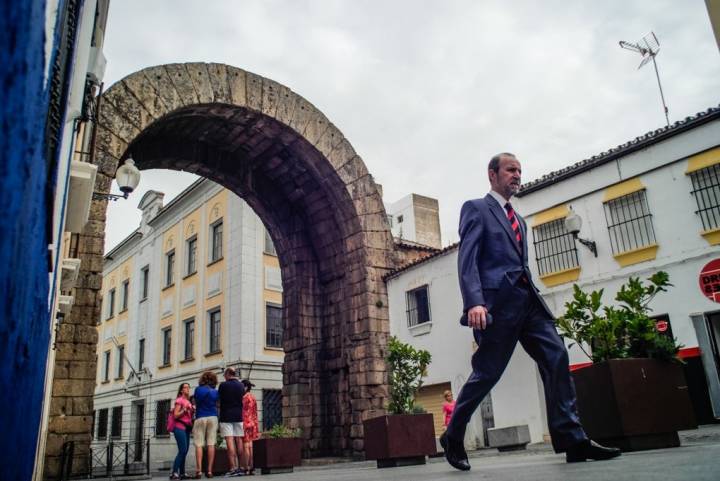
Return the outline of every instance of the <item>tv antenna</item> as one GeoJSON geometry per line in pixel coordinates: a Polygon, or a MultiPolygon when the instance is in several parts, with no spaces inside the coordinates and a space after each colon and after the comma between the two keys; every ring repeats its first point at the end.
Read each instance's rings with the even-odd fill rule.
{"type": "Polygon", "coordinates": [[[670,126],[669,117],[669,111],[665,101],[658,70],[657,64],[655,58],[659,52],[660,46],[659,42],[654,32],[650,32],[639,41],[635,43],[620,41],[619,44],[621,48],[633,51],[641,54],[642,58],[640,65],[638,66],[638,70],[644,66],[652,60],[654,67],[659,89],[668,128],[670,126]]]}

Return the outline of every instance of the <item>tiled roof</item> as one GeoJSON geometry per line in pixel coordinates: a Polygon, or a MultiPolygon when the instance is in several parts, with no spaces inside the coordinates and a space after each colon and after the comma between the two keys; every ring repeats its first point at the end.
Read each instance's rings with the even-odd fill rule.
{"type": "Polygon", "coordinates": [[[386,281],[413,267],[421,264],[434,258],[438,257],[458,248],[459,243],[454,243],[444,248],[437,250],[431,254],[427,256],[417,259],[392,270],[383,276],[383,280],[386,281]]]}
{"type": "Polygon", "coordinates": [[[519,197],[540,189],[561,180],[566,179],[633,152],[647,147],[685,131],[699,126],[707,122],[720,118],[720,105],[676,122],[669,126],[663,127],[649,132],[621,145],[557,171],[551,172],[537,179],[522,185],[516,196],[519,197]]]}
{"type": "Polygon", "coordinates": [[[431,252],[435,252],[440,250],[440,249],[423,244],[405,239],[394,237],[394,242],[395,246],[402,249],[417,250],[423,250],[431,252]]]}

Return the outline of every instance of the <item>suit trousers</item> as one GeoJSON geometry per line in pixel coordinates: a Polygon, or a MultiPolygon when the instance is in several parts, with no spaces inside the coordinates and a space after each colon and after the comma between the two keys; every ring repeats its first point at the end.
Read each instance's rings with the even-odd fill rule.
{"type": "Polygon", "coordinates": [[[566,348],[555,328],[554,321],[541,306],[534,288],[521,282],[517,285],[509,288],[490,308],[494,322],[484,330],[473,330],[478,347],[472,358],[472,372],[457,397],[455,409],[447,429],[448,437],[459,441],[463,440],[468,422],[481,402],[500,378],[508,363],[518,341],[537,364],[543,381],[549,428],[555,452],[564,452],[568,447],[588,439],[577,416],[575,391],[569,369],[569,360],[566,348]]]}

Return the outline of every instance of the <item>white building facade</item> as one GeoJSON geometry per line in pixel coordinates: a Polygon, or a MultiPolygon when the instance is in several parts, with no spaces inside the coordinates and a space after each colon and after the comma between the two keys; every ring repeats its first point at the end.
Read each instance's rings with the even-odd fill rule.
{"type": "MultiPolygon", "coordinates": [[[[140,202],[143,215],[140,227],[106,255],[103,276],[103,305],[99,328],[97,385],[94,399],[95,419],[93,433],[94,449],[101,450],[109,443],[129,443],[129,456],[133,462],[144,463],[146,444],[149,439],[151,469],[168,468],[176,452],[175,440],[165,430],[166,417],[181,383],[188,382],[194,390],[201,373],[210,369],[219,375],[225,367],[233,367],[254,383],[262,429],[281,421],[282,352],[282,288],[279,265],[271,242],[261,221],[247,204],[231,192],[203,178],[192,185],[166,206],[162,205],[163,193],[149,191],[140,202]]],[[[188,471],[194,462],[194,456],[189,454],[188,471]]]]}

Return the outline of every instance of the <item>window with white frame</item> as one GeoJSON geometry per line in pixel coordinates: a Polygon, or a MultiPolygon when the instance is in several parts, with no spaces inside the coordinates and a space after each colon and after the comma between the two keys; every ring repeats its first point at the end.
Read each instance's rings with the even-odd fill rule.
{"type": "Polygon", "coordinates": [[[430,311],[428,290],[428,286],[425,285],[406,292],[407,318],[408,326],[412,326],[431,321],[430,320],[430,311]]]}
{"type": "Polygon", "coordinates": [[[208,312],[209,334],[209,354],[220,352],[221,348],[221,309],[216,309],[208,312]]]}
{"type": "Polygon", "coordinates": [[[126,311],[128,309],[129,295],[129,278],[123,281],[121,289],[121,308],[120,312],[126,311]]]}
{"type": "Polygon", "coordinates": [[[282,306],[277,304],[267,303],[266,306],[266,347],[278,348],[282,348],[283,336],[282,313],[282,306]]]}
{"type": "Polygon", "coordinates": [[[110,358],[111,354],[110,350],[108,350],[104,352],[103,357],[103,381],[105,382],[109,381],[110,373],[110,358]]]}
{"type": "Polygon", "coordinates": [[[655,235],[651,215],[647,201],[645,189],[643,189],[603,203],[613,255],[619,254],[655,244],[655,235]]]}
{"type": "Polygon", "coordinates": [[[116,439],[121,437],[122,431],[122,424],[123,406],[116,406],[112,408],[111,417],[111,428],[110,437],[116,439]]]}
{"type": "Polygon", "coordinates": [[[197,269],[196,267],[197,247],[197,236],[191,238],[186,241],[186,275],[190,275],[195,273],[197,269]]]}
{"type": "Polygon", "coordinates": [[[166,328],[162,330],[163,348],[162,358],[163,366],[166,366],[170,364],[171,356],[171,342],[172,328],[166,328]]]}
{"type": "Polygon", "coordinates": [[[698,209],[696,213],[701,219],[703,230],[708,231],[720,228],[720,163],[689,173],[693,188],[692,192],[698,209]]]}
{"type": "Polygon", "coordinates": [[[166,272],[165,287],[170,286],[174,284],[175,255],[174,249],[166,254],[166,263],[165,261],[166,272]]]}
{"type": "Polygon", "coordinates": [[[541,276],[574,268],[579,266],[576,245],[573,236],[565,227],[564,218],[555,220],[533,227],[533,240],[536,258],[539,274],[541,276]]]}
{"type": "Polygon", "coordinates": [[[220,220],[211,225],[210,232],[210,262],[214,262],[222,258],[223,254],[223,224],[222,220],[220,220]]]}
{"type": "Polygon", "coordinates": [[[117,348],[117,353],[116,360],[117,364],[116,369],[116,379],[120,379],[124,377],[124,361],[125,349],[124,345],[118,345],[117,348]]]}
{"type": "Polygon", "coordinates": [[[185,337],[184,341],[184,360],[188,360],[193,358],[194,350],[195,324],[194,317],[185,321],[184,324],[185,337]]]}
{"type": "Polygon", "coordinates": [[[147,299],[149,292],[149,265],[146,266],[141,269],[141,300],[147,299]]]}

